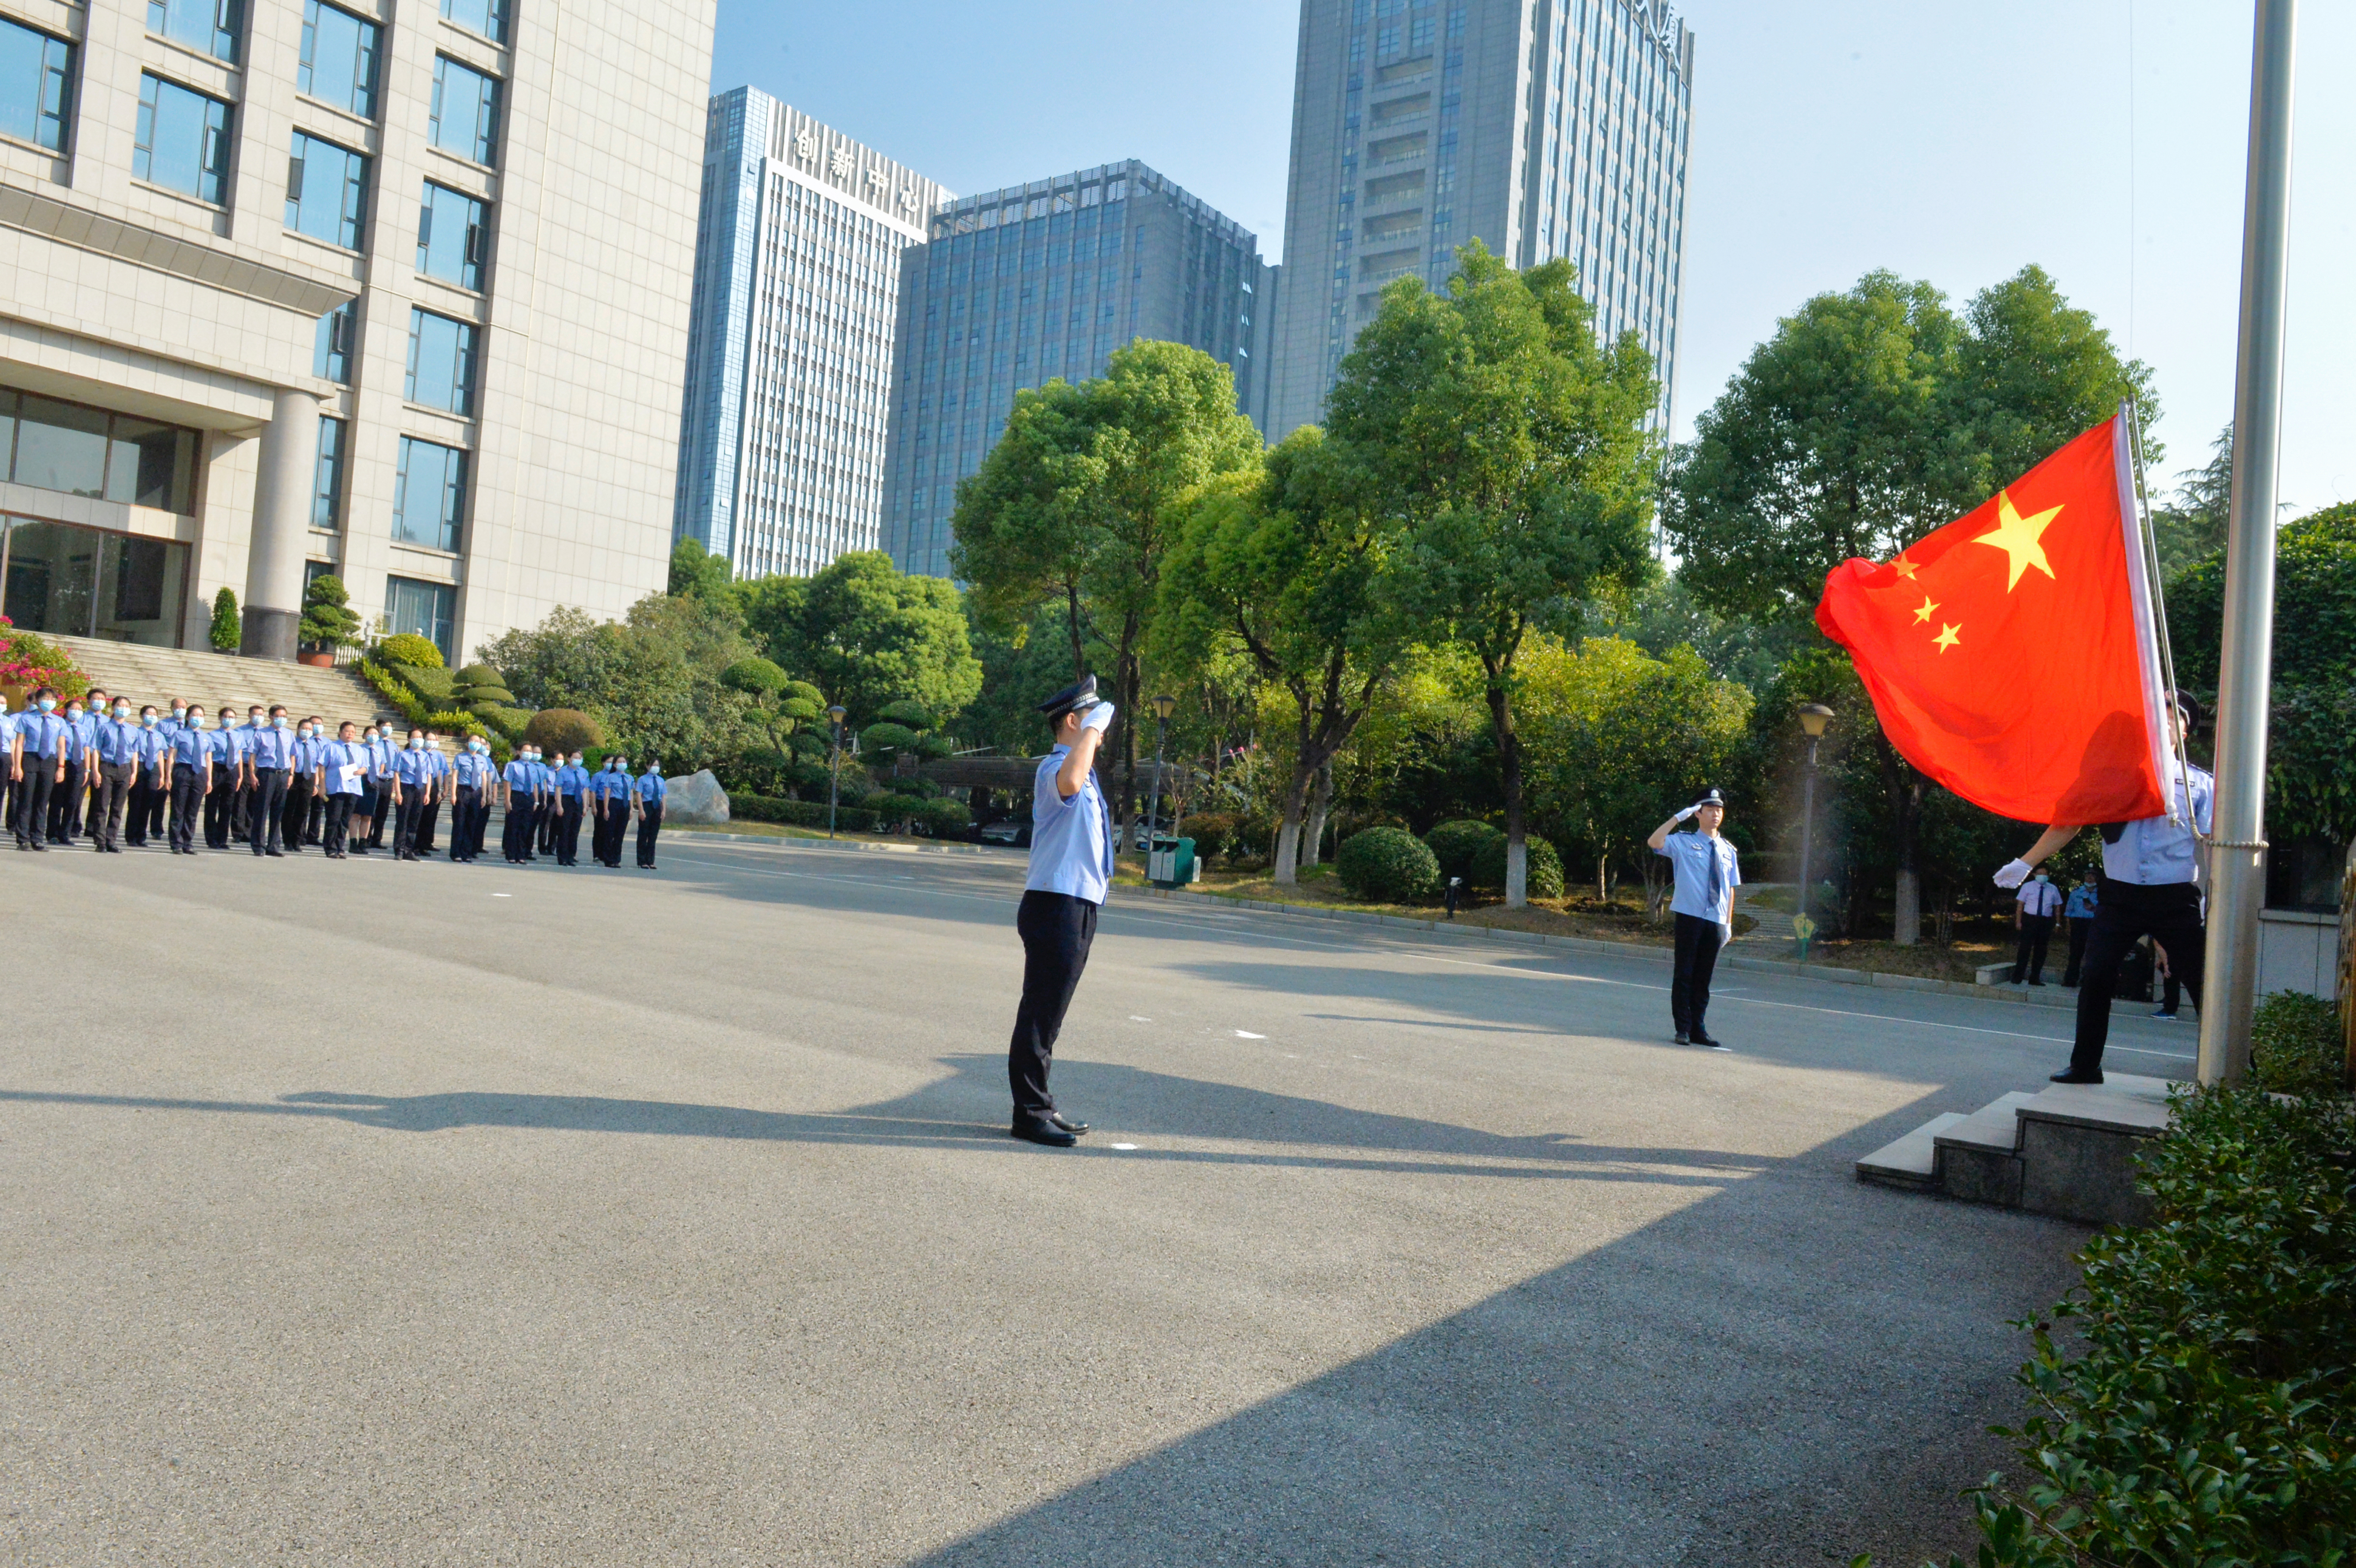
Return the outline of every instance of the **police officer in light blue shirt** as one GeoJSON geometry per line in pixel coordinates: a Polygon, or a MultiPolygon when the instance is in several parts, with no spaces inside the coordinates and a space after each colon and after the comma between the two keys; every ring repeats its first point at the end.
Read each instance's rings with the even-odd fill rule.
{"type": "Polygon", "coordinates": [[[554,849],[560,866],[576,866],[580,828],[584,815],[590,775],[581,763],[578,752],[561,758],[561,764],[552,770],[551,782],[556,822],[554,849]]]}
{"type": "Polygon", "coordinates": [[[503,821],[503,858],[510,864],[523,864],[531,843],[536,776],[527,750],[519,750],[501,772],[506,811],[503,821]]]}
{"type": "Polygon", "coordinates": [[[403,746],[395,758],[393,772],[393,800],[398,821],[395,847],[397,859],[413,861],[421,858],[416,849],[419,827],[426,804],[435,789],[438,776],[422,728],[413,726],[407,734],[403,746]]]}
{"type": "Polygon", "coordinates": [[[591,776],[589,789],[593,817],[593,859],[608,867],[619,868],[622,842],[629,821],[633,795],[632,783],[626,757],[616,754],[606,757],[600,769],[591,776]]]}
{"type": "Polygon", "coordinates": [[[468,736],[452,763],[453,792],[453,820],[449,856],[454,863],[471,865],[481,851],[489,800],[496,789],[498,776],[486,742],[480,736],[468,736]]]}
{"type": "Polygon", "coordinates": [[[95,757],[95,789],[91,806],[89,828],[93,851],[105,854],[121,853],[121,827],[130,790],[139,770],[138,726],[130,721],[129,704],[123,702],[112,714],[97,714],[91,734],[91,748],[95,757]]]}
{"type": "Polygon", "coordinates": [[[347,720],[338,726],[337,737],[322,746],[318,758],[318,787],[324,791],[326,805],[322,833],[323,853],[327,858],[337,861],[348,857],[351,822],[356,809],[365,798],[367,774],[369,759],[366,746],[359,741],[358,726],[347,720]]]}
{"type": "Polygon", "coordinates": [[[1676,945],[1671,1002],[1676,1040],[1720,1050],[1730,1049],[1707,1032],[1706,1017],[1715,961],[1725,942],[1731,940],[1734,888],[1740,884],[1738,852],[1719,832],[1725,815],[1725,800],[1719,789],[1712,789],[1657,827],[1646,841],[1650,849],[1671,861],[1676,883],[1671,907],[1676,918],[1676,945]],[[1690,819],[1695,831],[1678,833],[1672,830],[1690,819]]]}
{"type": "Polygon", "coordinates": [[[1108,896],[1115,865],[1110,815],[1095,774],[1095,760],[1114,715],[1113,704],[1099,701],[1092,674],[1053,696],[1037,709],[1054,727],[1055,744],[1035,769],[1029,873],[1015,922],[1025,957],[1023,986],[1009,1048],[1008,1071],[1012,1110],[1012,1136],[1053,1147],[1069,1147],[1088,1125],[1062,1116],[1047,1086],[1054,1049],[1073,994],[1088,961],[1100,908],[1108,896]]]}
{"type": "Polygon", "coordinates": [[[393,801],[393,772],[395,760],[402,747],[393,725],[389,722],[375,727],[374,737],[368,742],[370,762],[369,780],[372,793],[369,831],[364,843],[358,846],[362,854],[383,848],[385,837],[396,816],[393,801]]]}
{"type": "Polygon", "coordinates": [[[18,716],[9,711],[5,697],[0,697],[0,820],[13,826],[16,806],[16,791],[21,777],[21,743],[18,716]]]}
{"type": "Polygon", "coordinates": [[[254,729],[248,742],[247,767],[252,792],[248,814],[248,843],[255,856],[282,857],[281,831],[288,776],[293,766],[294,736],[284,706],[272,705],[267,719],[254,729]]]}
{"type": "Polygon", "coordinates": [[[667,795],[667,782],[655,763],[650,761],[647,772],[635,780],[633,786],[638,814],[638,830],[637,839],[637,865],[643,869],[656,869],[656,845],[664,812],[664,804],[667,795]]]}
{"type": "Polygon", "coordinates": [[[151,704],[143,707],[138,716],[138,763],[129,799],[129,809],[124,841],[135,847],[145,847],[161,810],[158,804],[169,792],[171,744],[164,731],[157,709],[151,704]]]}
{"type": "Polygon", "coordinates": [[[50,793],[47,828],[48,842],[53,845],[67,845],[83,830],[83,806],[96,762],[93,746],[96,729],[82,699],[68,699],[62,707],[68,737],[60,749],[64,763],[64,776],[50,793]]]}

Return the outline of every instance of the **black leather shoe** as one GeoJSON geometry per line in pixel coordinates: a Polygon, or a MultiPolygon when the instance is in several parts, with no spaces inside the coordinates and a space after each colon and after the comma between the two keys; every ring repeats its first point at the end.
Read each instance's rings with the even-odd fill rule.
{"type": "Polygon", "coordinates": [[[2050,1081],[2062,1084],[2074,1084],[2101,1085],[2104,1080],[2100,1071],[2082,1074],[2072,1069],[2066,1069],[2050,1075],[2050,1081]]]}
{"type": "Polygon", "coordinates": [[[1047,1120],[1055,1126],[1076,1137],[1087,1133],[1091,1124],[1068,1119],[1059,1112],[1050,1112],[1047,1120]]]}
{"type": "Polygon", "coordinates": [[[1680,1045],[1687,1045],[1690,1043],[1688,1034],[1681,1031],[1675,1034],[1676,1042],[1680,1045]]]}
{"type": "Polygon", "coordinates": [[[1071,1147],[1077,1142],[1076,1135],[1049,1122],[1016,1123],[1010,1128],[1012,1137],[1052,1147],[1071,1147]]]}
{"type": "Polygon", "coordinates": [[[1713,1049],[1725,1050],[1730,1049],[1714,1036],[1709,1036],[1705,1034],[1696,1033],[1691,1036],[1689,1043],[1713,1049]]]}

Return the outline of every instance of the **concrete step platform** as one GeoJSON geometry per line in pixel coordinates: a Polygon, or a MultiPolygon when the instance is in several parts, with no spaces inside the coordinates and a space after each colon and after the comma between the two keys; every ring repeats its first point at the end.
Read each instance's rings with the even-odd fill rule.
{"type": "Polygon", "coordinates": [[[1935,1189],[1937,1183],[1935,1165],[1936,1150],[1934,1141],[1939,1133],[1967,1119],[1963,1112],[1945,1112],[1857,1162],[1859,1178],[1894,1187],[1935,1189]]]}
{"type": "Polygon", "coordinates": [[[359,722],[399,716],[357,671],[340,667],[322,668],[197,650],[61,636],[48,639],[64,649],[93,682],[112,693],[128,695],[135,704],[166,706],[173,696],[183,696],[211,708],[225,703],[240,710],[252,703],[284,703],[298,718],[315,713],[331,725],[348,719],[359,722]]]}
{"type": "Polygon", "coordinates": [[[2093,1223],[2143,1223],[2149,1216],[2149,1200],[2136,1189],[2136,1154],[2169,1124],[2169,1079],[2112,1073],[2102,1085],[2049,1085],[2037,1091],[2011,1091],[1970,1115],[1944,1112],[1856,1164],[1858,1180],[2093,1223]]]}

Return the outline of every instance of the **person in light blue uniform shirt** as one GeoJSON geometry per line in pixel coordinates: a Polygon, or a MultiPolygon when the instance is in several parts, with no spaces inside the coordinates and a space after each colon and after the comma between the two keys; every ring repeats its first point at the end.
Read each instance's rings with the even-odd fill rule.
{"type": "Polygon", "coordinates": [[[138,718],[138,765],[132,787],[124,841],[134,847],[145,847],[161,810],[158,803],[168,795],[171,773],[171,744],[157,709],[152,704],[142,707],[138,718]]]}
{"type": "Polygon", "coordinates": [[[472,864],[481,851],[489,801],[497,787],[498,775],[483,738],[470,736],[452,763],[453,792],[453,819],[449,857],[456,864],[472,864]]]}
{"type": "Polygon", "coordinates": [[[203,710],[182,699],[175,699],[172,717],[160,725],[170,748],[167,779],[169,817],[167,846],[174,855],[193,853],[194,833],[210,783],[209,766],[210,749],[203,726],[203,710]]]}
{"type": "Polygon", "coordinates": [[[48,802],[65,777],[67,754],[74,743],[74,732],[59,713],[59,700],[54,688],[43,686],[30,693],[31,708],[18,724],[18,739],[20,766],[15,826],[17,848],[22,851],[47,852],[48,802]]]}
{"type": "Polygon", "coordinates": [[[637,865],[643,869],[656,869],[656,845],[664,814],[667,783],[658,766],[650,762],[647,772],[634,781],[633,788],[638,816],[638,830],[637,837],[637,865]]]}
{"type": "Polygon", "coordinates": [[[562,757],[552,771],[551,785],[556,826],[553,848],[560,866],[577,866],[578,840],[591,776],[581,764],[578,753],[562,757]]]}
{"type": "Polygon", "coordinates": [[[0,822],[9,823],[12,831],[15,819],[16,789],[21,779],[21,744],[18,715],[9,711],[5,697],[0,697],[0,822]]]}
{"type": "Polygon", "coordinates": [[[131,789],[141,771],[141,738],[139,727],[133,720],[128,701],[117,702],[111,714],[98,715],[91,730],[91,749],[96,760],[89,826],[92,850],[106,854],[121,853],[122,825],[131,789]]]}
{"type": "Polygon", "coordinates": [[[284,705],[273,705],[265,722],[254,729],[249,742],[247,766],[252,792],[248,813],[248,846],[255,856],[283,857],[280,837],[288,775],[293,766],[295,737],[284,705]]]}
{"type": "Polygon", "coordinates": [[[589,792],[594,821],[592,839],[593,859],[610,868],[619,868],[622,845],[630,816],[633,797],[632,783],[626,757],[615,754],[605,757],[600,769],[590,777],[589,792]]]}
{"type": "Polygon", "coordinates": [[[348,720],[339,725],[337,737],[322,746],[318,758],[317,786],[324,793],[326,809],[323,820],[322,846],[326,858],[338,861],[348,857],[353,814],[366,796],[366,779],[370,759],[367,748],[358,738],[358,726],[348,720]]]}
{"type": "Polygon", "coordinates": [[[81,699],[68,699],[63,705],[64,721],[70,734],[62,748],[65,774],[50,793],[47,831],[48,842],[54,846],[68,845],[84,827],[84,805],[95,764],[93,723],[81,699]]]}
{"type": "Polygon", "coordinates": [[[234,834],[242,833],[238,822],[238,803],[242,798],[244,730],[238,723],[232,708],[224,703],[217,709],[216,728],[208,734],[210,743],[210,789],[205,804],[204,831],[209,849],[227,850],[234,834]]]}
{"type": "Polygon", "coordinates": [[[519,750],[501,772],[505,807],[502,844],[503,857],[509,864],[522,865],[531,842],[536,777],[527,751],[519,750]]]}
{"type": "Polygon", "coordinates": [[[394,764],[402,746],[391,723],[375,726],[373,737],[368,744],[370,758],[369,780],[372,793],[369,831],[358,847],[362,854],[384,848],[385,838],[397,815],[393,800],[394,764]]]}
{"type": "Polygon", "coordinates": [[[2070,988],[2080,985],[2085,950],[2099,902],[2099,896],[2094,874],[2088,873],[2069,893],[2063,911],[2068,935],[2068,957],[2063,983],[2070,988]]]}
{"type": "Polygon", "coordinates": [[[396,859],[412,861],[422,858],[416,849],[418,832],[426,803],[434,790],[438,776],[422,728],[413,727],[407,733],[404,745],[395,758],[393,776],[393,802],[397,817],[395,848],[396,859]]]}
{"type": "Polygon", "coordinates": [[[413,846],[417,857],[430,856],[435,852],[437,831],[441,810],[449,793],[448,779],[451,770],[449,758],[443,754],[437,734],[428,728],[424,736],[424,749],[433,776],[425,799],[413,846]]]}
{"type": "Polygon", "coordinates": [[[1717,956],[1731,936],[1734,891],[1741,882],[1736,848],[1720,835],[1726,805],[1721,791],[1712,789],[1657,827],[1646,841],[1650,849],[1670,860],[1674,875],[1675,952],[1671,1004],[1676,1041],[1723,1051],[1730,1048],[1708,1033],[1705,1020],[1717,956]],[[1673,831],[1690,818],[1695,830],[1680,833],[1673,831]]]}
{"type": "Polygon", "coordinates": [[[313,716],[295,724],[280,827],[282,846],[289,854],[300,854],[310,815],[321,751],[326,742],[320,723],[313,716]]]}

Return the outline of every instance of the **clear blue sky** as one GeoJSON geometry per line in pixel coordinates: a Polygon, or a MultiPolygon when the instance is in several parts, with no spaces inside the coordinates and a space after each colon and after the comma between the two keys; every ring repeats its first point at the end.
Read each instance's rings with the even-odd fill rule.
{"type": "MultiPolygon", "coordinates": [[[[2199,461],[2231,413],[2251,21],[2241,0],[1980,0],[1971,7],[1893,5],[1886,0],[1688,0],[1682,12],[1697,35],[1697,102],[1678,400],[1680,435],[1783,313],[1879,265],[1931,281],[1958,299],[2036,261],[2157,372],[2169,455],[2161,479],[2199,461]]],[[[1270,259],[1280,250],[1298,6],[1277,0],[874,0],[826,7],[720,0],[714,91],[752,82],[964,193],[1132,156],[1143,159],[1258,232],[1270,259]]],[[[2356,4],[2307,0],[2302,19],[2284,496],[2302,510],[2356,497],[2356,4]]]]}

